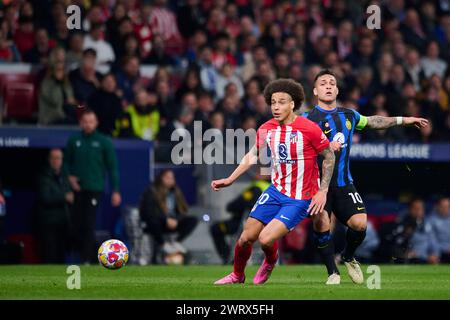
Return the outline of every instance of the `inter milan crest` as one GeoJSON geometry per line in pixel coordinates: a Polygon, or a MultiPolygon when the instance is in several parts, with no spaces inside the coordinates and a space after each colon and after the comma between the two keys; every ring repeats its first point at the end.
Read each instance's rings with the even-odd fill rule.
{"type": "Polygon", "coordinates": [[[349,131],[352,127],[351,123],[348,118],[346,121],[346,126],[349,131]]]}

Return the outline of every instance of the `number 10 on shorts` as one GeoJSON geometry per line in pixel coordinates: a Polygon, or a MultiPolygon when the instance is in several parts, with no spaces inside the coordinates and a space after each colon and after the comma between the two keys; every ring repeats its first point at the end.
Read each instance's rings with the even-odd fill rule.
{"type": "Polygon", "coordinates": [[[348,193],[348,195],[350,195],[352,199],[355,204],[358,202],[359,203],[363,203],[362,199],[358,192],[354,192],[356,193],[348,193]]]}

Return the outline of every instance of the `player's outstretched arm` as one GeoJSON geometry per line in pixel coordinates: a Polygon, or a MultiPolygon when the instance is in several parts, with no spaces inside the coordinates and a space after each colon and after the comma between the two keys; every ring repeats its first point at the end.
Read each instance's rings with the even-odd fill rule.
{"type": "Polygon", "coordinates": [[[391,127],[400,125],[405,126],[411,126],[413,125],[419,129],[427,126],[429,121],[423,118],[409,117],[391,117],[375,116],[371,116],[367,118],[367,123],[366,127],[372,129],[386,129],[391,127]]]}
{"type": "Polygon", "coordinates": [[[328,188],[333,175],[333,173],[335,162],[335,155],[331,145],[320,153],[324,158],[322,165],[322,177],[319,190],[313,197],[309,207],[308,212],[312,215],[318,214],[318,213],[322,212],[324,207],[326,203],[328,188]]]}
{"type": "Polygon", "coordinates": [[[220,189],[228,186],[232,184],[236,180],[254,164],[256,164],[258,159],[258,152],[255,144],[246,155],[242,159],[238,166],[228,178],[221,179],[212,181],[211,186],[214,191],[218,191],[220,189]]]}

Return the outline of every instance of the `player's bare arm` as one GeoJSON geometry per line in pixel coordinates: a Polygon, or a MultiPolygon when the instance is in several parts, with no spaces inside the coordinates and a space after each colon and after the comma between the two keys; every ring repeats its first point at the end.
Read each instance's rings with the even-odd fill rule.
{"type": "Polygon", "coordinates": [[[414,125],[415,127],[420,128],[426,127],[428,124],[428,120],[423,118],[409,117],[391,117],[375,116],[367,117],[367,123],[366,127],[372,129],[386,129],[397,125],[410,126],[414,125]]]}
{"type": "Polygon", "coordinates": [[[324,158],[322,165],[322,177],[319,190],[313,197],[310,205],[307,211],[312,215],[318,214],[318,213],[322,212],[326,202],[329,185],[332,178],[335,162],[335,157],[333,148],[330,146],[324,150],[320,153],[324,158]]]}
{"type": "Polygon", "coordinates": [[[217,191],[222,188],[227,187],[234,183],[239,177],[249,169],[252,165],[257,163],[258,157],[258,150],[255,144],[246,155],[242,159],[238,166],[229,177],[222,179],[212,181],[211,186],[214,191],[217,191]]]}

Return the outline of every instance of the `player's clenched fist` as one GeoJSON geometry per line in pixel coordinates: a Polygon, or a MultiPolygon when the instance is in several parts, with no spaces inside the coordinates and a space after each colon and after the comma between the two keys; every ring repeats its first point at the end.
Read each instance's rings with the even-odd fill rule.
{"type": "Polygon", "coordinates": [[[232,184],[232,182],[227,178],[223,179],[221,179],[212,181],[211,186],[214,191],[218,191],[220,189],[228,186],[232,184]]]}

